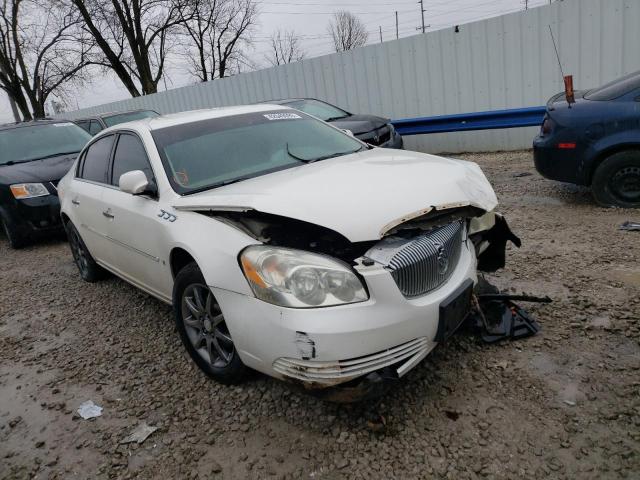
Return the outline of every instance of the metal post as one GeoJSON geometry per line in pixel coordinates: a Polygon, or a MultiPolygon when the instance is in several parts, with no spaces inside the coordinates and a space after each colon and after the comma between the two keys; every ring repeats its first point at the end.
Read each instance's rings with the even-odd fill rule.
{"type": "Polygon", "coordinates": [[[399,39],[398,21],[398,11],[395,11],[395,16],[396,34],[396,39],[399,39]]]}
{"type": "Polygon", "coordinates": [[[382,35],[382,31],[381,26],[379,26],[380,42],[381,43],[383,42],[382,35]]]}
{"type": "Polygon", "coordinates": [[[423,35],[425,32],[425,24],[424,15],[425,11],[423,3],[423,0],[419,0],[420,5],[421,15],[422,27],[421,27],[423,35]]]}

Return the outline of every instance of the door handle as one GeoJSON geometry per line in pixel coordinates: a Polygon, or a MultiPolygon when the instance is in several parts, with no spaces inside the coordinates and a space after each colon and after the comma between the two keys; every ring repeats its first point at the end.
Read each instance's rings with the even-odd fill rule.
{"type": "Polygon", "coordinates": [[[102,212],[102,214],[106,217],[110,219],[113,219],[114,217],[114,215],[112,214],[110,209],[108,209],[102,212]]]}
{"type": "Polygon", "coordinates": [[[80,203],[77,199],[72,199],[71,202],[72,204],[77,206],[81,204],[80,203]]]}

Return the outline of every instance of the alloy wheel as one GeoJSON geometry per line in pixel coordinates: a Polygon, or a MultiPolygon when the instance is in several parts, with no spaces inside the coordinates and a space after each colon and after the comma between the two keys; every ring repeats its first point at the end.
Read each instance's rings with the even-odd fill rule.
{"type": "Polygon", "coordinates": [[[75,262],[84,278],[88,273],[89,267],[89,261],[85,250],[78,233],[73,227],[69,227],[69,240],[72,252],[75,262]]]}
{"type": "Polygon", "coordinates": [[[640,202],[640,167],[633,166],[629,166],[620,169],[612,176],[609,184],[611,191],[616,198],[624,202],[635,203],[640,202]]]}
{"type": "Polygon", "coordinates": [[[202,284],[190,284],[184,291],[181,302],[181,313],[186,332],[191,344],[201,357],[213,367],[218,368],[226,367],[233,360],[234,352],[234,347],[232,339],[227,327],[221,310],[213,295],[207,286],[202,284]]]}

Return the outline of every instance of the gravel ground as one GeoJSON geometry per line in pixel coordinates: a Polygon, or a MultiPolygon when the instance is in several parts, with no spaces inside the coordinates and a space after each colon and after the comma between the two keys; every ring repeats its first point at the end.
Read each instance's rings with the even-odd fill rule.
{"type": "Polygon", "coordinates": [[[640,210],[608,210],[595,207],[587,190],[544,180],[534,172],[530,151],[461,156],[479,163],[492,181],[511,227],[523,239],[523,248],[509,250],[507,268],[489,279],[509,291],[553,296],[554,303],[529,308],[543,326],[541,334],[526,340],[490,346],[463,332],[441,346],[378,403],[350,406],[329,404],[295,392],[280,382],[257,374],[243,386],[225,387],[206,379],[188,359],[174,329],[170,308],[116,278],[90,285],[81,281],[65,243],[53,240],[14,252],[0,239],[0,478],[29,478],[327,478],[638,478],[640,474],[640,232],[624,232],[616,229],[626,219],[640,220],[640,210]],[[120,443],[142,421],[159,428],[144,443],[124,445],[120,443]],[[80,420],[74,411],[89,398],[104,408],[101,418],[80,420]],[[372,429],[366,418],[374,411],[386,418],[386,430],[372,429]]]}

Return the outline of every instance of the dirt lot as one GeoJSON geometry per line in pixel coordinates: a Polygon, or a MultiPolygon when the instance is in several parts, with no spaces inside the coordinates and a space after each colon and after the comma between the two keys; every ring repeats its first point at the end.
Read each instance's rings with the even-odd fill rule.
{"type": "Polygon", "coordinates": [[[607,210],[595,207],[587,190],[541,179],[533,170],[530,152],[463,156],[480,163],[495,186],[504,214],[525,245],[509,252],[508,267],[490,279],[511,291],[553,296],[554,304],[531,307],[544,329],[540,335],[524,341],[488,346],[468,334],[460,334],[439,348],[378,404],[351,406],[328,404],[290,390],[285,384],[259,375],[240,387],[223,387],[205,378],[188,359],[175,333],[169,308],[114,277],[96,285],[81,282],[66,244],[56,240],[11,252],[0,238],[0,478],[330,478],[640,478],[640,232],[624,232],[616,229],[626,219],[640,220],[640,211],[607,210]],[[142,445],[119,443],[142,421],[159,428],[142,445]],[[80,420],[74,411],[89,398],[104,408],[101,418],[80,420]],[[377,411],[387,420],[386,432],[372,431],[367,422],[369,411],[377,411]]]}

